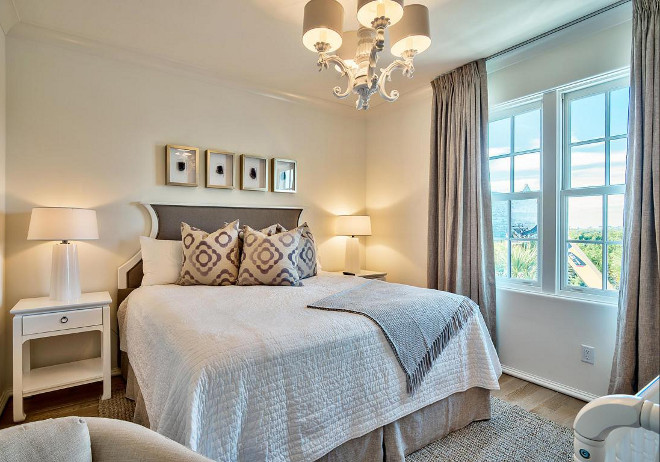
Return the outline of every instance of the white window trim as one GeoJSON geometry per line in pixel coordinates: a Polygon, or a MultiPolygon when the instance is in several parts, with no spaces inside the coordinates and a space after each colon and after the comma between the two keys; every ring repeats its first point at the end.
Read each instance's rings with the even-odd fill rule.
{"type": "MultiPolygon", "coordinates": [[[[491,106],[489,123],[509,116],[514,112],[520,112],[520,107],[541,102],[541,189],[539,201],[539,236],[538,243],[539,261],[537,281],[525,281],[508,278],[496,278],[498,288],[545,294],[562,298],[599,302],[608,305],[617,305],[617,291],[606,295],[603,290],[597,289],[571,288],[565,291],[561,285],[564,260],[562,260],[563,226],[564,221],[562,215],[566,208],[561,206],[564,173],[562,159],[563,145],[563,95],[570,92],[583,89],[608,82],[615,82],[621,79],[629,79],[629,68],[625,67],[617,70],[565,85],[553,88],[546,91],[491,106]],[[546,258],[554,254],[555,258],[546,258]]],[[[626,188],[622,185],[621,192],[626,188]]]]}
{"type": "MultiPolygon", "coordinates": [[[[568,185],[570,177],[570,148],[572,144],[565,134],[569,133],[570,127],[570,117],[566,116],[567,107],[572,101],[593,95],[609,92],[629,84],[628,73],[621,77],[621,71],[616,71],[607,79],[601,76],[598,80],[574,84],[566,88],[558,89],[557,96],[559,107],[561,111],[558,126],[562,127],[560,149],[557,155],[561,177],[557,182],[559,202],[559,247],[557,279],[558,293],[569,296],[613,302],[618,301],[619,290],[598,289],[585,287],[568,286],[567,278],[568,272],[563,270],[567,267],[567,253],[562,251],[569,240],[567,234],[567,222],[568,198],[586,196],[605,196],[603,205],[602,224],[603,239],[593,243],[603,245],[603,266],[602,277],[605,285],[607,281],[607,244],[613,241],[605,240],[608,223],[608,215],[607,196],[613,194],[625,194],[625,185],[610,185],[586,187],[571,189],[568,185]]],[[[598,139],[590,140],[584,143],[604,142],[606,151],[605,167],[606,175],[609,175],[609,153],[608,140],[626,138],[629,134],[611,137],[609,135],[610,116],[609,111],[609,100],[606,95],[606,115],[605,120],[606,130],[605,137],[598,139]]]]}
{"type": "MultiPolygon", "coordinates": [[[[536,94],[495,106],[491,110],[492,117],[489,117],[489,123],[523,114],[537,109],[541,109],[541,138],[540,149],[529,150],[529,152],[539,151],[540,157],[540,190],[527,192],[511,192],[507,193],[493,192],[491,202],[500,201],[509,201],[516,200],[537,199],[537,239],[529,239],[537,242],[537,280],[527,280],[508,277],[497,277],[497,284],[502,287],[519,288],[537,292],[541,291],[543,253],[543,235],[542,214],[543,192],[543,116],[542,95],[536,94]]],[[[524,154],[528,151],[511,152],[506,155],[489,157],[489,159],[511,158],[510,179],[510,186],[514,186],[514,167],[513,160],[516,155],[524,154]]],[[[510,236],[507,240],[509,244],[507,264],[511,275],[511,247],[510,243],[512,240],[519,241],[510,236]]],[[[510,136],[512,141],[511,148],[513,150],[513,139],[515,135],[513,129],[510,136]]],[[[509,231],[511,219],[511,205],[509,211],[509,231]]]]}

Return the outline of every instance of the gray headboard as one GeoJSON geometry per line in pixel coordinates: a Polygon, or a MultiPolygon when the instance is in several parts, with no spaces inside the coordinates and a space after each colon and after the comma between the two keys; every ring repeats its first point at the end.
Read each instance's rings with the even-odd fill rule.
{"type": "MultiPolygon", "coordinates": [[[[289,229],[295,228],[299,223],[299,219],[302,212],[302,208],[268,207],[245,207],[197,205],[152,204],[143,203],[151,218],[151,237],[167,240],[181,240],[180,226],[182,221],[200,229],[211,232],[221,228],[224,224],[239,219],[241,226],[246,225],[256,229],[264,228],[275,223],[279,223],[289,229]]],[[[119,298],[123,299],[131,290],[140,286],[143,274],[141,256],[139,251],[136,255],[118,269],[118,276],[119,298]]]]}

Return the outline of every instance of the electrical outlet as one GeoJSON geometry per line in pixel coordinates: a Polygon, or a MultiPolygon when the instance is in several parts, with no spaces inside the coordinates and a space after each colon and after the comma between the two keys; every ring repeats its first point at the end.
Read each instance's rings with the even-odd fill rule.
{"type": "Polygon", "coordinates": [[[581,345],[582,349],[582,359],[581,357],[582,362],[588,363],[593,365],[595,361],[595,348],[591,346],[585,345],[581,345]]]}

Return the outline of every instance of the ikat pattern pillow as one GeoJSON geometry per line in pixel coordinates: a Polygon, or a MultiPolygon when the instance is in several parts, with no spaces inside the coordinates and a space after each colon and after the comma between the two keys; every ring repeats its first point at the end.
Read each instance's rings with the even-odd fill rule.
{"type": "Polygon", "coordinates": [[[243,250],[238,278],[238,285],[300,286],[297,268],[298,260],[298,248],[302,232],[298,229],[291,231],[283,232],[269,236],[246,225],[244,231],[243,250]]]}
{"type": "Polygon", "coordinates": [[[181,223],[183,254],[183,263],[177,284],[186,286],[195,285],[204,285],[219,286],[235,284],[238,276],[240,251],[238,233],[238,220],[237,220],[210,234],[185,223],[181,223]]]}

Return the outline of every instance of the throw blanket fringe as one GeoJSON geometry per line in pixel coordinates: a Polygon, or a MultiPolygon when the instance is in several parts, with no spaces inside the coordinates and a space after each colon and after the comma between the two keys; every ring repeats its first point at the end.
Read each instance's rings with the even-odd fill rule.
{"type": "Polygon", "coordinates": [[[340,292],[308,305],[311,308],[354,313],[367,317],[377,325],[383,333],[406,377],[406,389],[408,394],[414,395],[437,359],[451,340],[478,311],[478,307],[467,297],[440,291],[378,281],[369,281],[362,285],[340,292]]]}
{"type": "MultiPolygon", "coordinates": [[[[469,299],[465,299],[461,303],[458,310],[455,312],[450,321],[445,327],[439,337],[436,338],[422,360],[418,364],[416,368],[411,374],[406,373],[407,389],[407,393],[413,395],[416,390],[421,384],[424,378],[431,368],[434,362],[441,354],[449,342],[463,327],[468,322],[475,312],[469,299]]],[[[385,334],[388,342],[394,351],[398,361],[401,365],[401,361],[387,334],[385,334]]]]}

